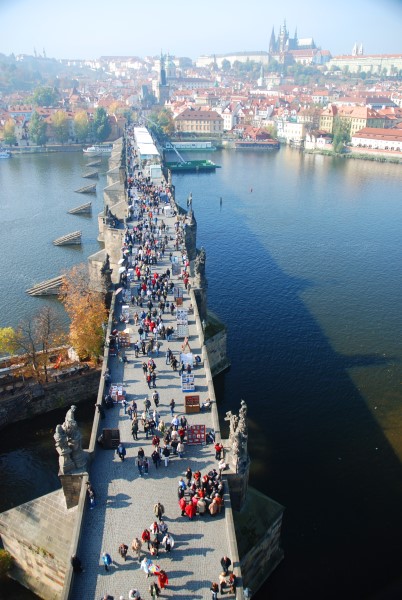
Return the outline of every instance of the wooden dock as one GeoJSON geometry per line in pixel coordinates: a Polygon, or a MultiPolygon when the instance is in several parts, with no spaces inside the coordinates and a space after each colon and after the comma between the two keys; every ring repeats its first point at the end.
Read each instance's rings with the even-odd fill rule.
{"type": "Polygon", "coordinates": [[[62,275],[57,277],[44,281],[35,285],[31,288],[25,291],[30,295],[33,296],[59,295],[61,286],[63,282],[64,275],[62,275]]]}
{"type": "Polygon", "coordinates": [[[75,192],[80,193],[91,193],[95,194],[96,192],[96,183],[95,183],[88,186],[85,186],[76,190],[75,191],[75,192]]]}
{"type": "Polygon", "coordinates": [[[92,204],[93,203],[89,202],[69,210],[67,214],[90,214],[92,211],[92,204]]]}
{"type": "Polygon", "coordinates": [[[81,244],[81,235],[82,235],[81,231],[77,231],[70,233],[60,237],[53,241],[53,244],[57,246],[70,245],[77,245],[81,244]]]}

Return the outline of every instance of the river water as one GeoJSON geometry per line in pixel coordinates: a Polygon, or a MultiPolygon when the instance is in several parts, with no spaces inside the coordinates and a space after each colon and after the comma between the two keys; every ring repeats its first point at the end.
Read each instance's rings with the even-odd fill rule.
{"type": "MultiPolygon", "coordinates": [[[[400,585],[402,459],[401,295],[402,170],[400,166],[308,155],[286,148],[274,153],[218,151],[212,159],[223,167],[212,174],[174,175],[177,199],[184,207],[190,191],[198,224],[198,245],[207,248],[208,305],[227,325],[231,370],[215,380],[221,413],[238,408],[241,397],[248,403],[250,419],[251,484],[284,505],[283,538],[285,558],[258,597],[362,598],[379,597],[400,585]]],[[[19,157],[0,164],[0,217],[6,230],[0,243],[3,257],[0,268],[3,284],[0,290],[1,326],[18,322],[26,312],[41,306],[44,300],[29,298],[23,291],[37,281],[52,276],[97,250],[95,213],[102,209],[101,182],[94,203],[98,207],[90,219],[65,214],[66,210],[87,200],[71,191],[85,184],[80,177],[85,159],[79,154],[19,157]],[[83,229],[83,248],[53,248],[52,239],[75,229],[83,229]]],[[[7,456],[6,447],[0,442],[0,455],[7,456]]]]}

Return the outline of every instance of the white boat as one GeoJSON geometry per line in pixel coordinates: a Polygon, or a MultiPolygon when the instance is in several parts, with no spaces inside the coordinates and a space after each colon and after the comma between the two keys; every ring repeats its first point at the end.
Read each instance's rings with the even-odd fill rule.
{"type": "Polygon", "coordinates": [[[84,148],[83,151],[84,153],[91,154],[108,153],[112,152],[113,146],[111,145],[94,145],[87,148],[84,148]]]}
{"type": "Polygon", "coordinates": [[[11,158],[11,152],[8,151],[8,150],[0,148],[0,159],[6,159],[11,158]]]}
{"type": "Polygon", "coordinates": [[[196,151],[212,151],[216,150],[216,147],[212,145],[212,141],[194,141],[196,142],[188,141],[180,141],[175,142],[166,142],[164,150],[172,150],[177,149],[175,150],[196,151]]]}

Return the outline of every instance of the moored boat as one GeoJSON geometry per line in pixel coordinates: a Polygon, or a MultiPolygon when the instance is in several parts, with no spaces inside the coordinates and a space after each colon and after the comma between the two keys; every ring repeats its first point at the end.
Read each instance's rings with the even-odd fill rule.
{"type": "Polygon", "coordinates": [[[7,159],[12,157],[11,152],[5,149],[1,148],[0,149],[0,159],[7,159]]]}
{"type": "Polygon", "coordinates": [[[113,146],[111,145],[93,145],[91,146],[83,149],[83,152],[87,154],[91,154],[108,153],[112,152],[113,146]]]}
{"type": "Polygon", "coordinates": [[[273,150],[281,148],[278,140],[271,139],[269,140],[239,140],[235,141],[235,150],[273,150]]]}
{"type": "Polygon", "coordinates": [[[166,162],[166,167],[173,172],[206,172],[215,170],[216,168],[220,168],[220,165],[216,165],[215,163],[210,160],[191,160],[193,161],[173,162],[166,162]]]}

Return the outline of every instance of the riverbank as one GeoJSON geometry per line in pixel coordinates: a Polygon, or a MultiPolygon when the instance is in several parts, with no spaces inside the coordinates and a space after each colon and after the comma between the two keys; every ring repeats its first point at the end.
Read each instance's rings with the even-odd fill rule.
{"type": "Polygon", "coordinates": [[[14,423],[50,412],[56,409],[85,402],[92,397],[95,402],[99,386],[100,368],[93,368],[85,369],[79,366],[65,369],[58,379],[46,384],[39,384],[31,386],[25,385],[22,391],[0,398],[0,430],[14,423]]]}

